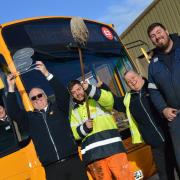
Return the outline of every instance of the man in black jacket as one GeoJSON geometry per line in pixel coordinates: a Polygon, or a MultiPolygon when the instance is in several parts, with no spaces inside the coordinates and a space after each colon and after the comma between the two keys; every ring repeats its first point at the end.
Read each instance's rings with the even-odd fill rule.
{"type": "Polygon", "coordinates": [[[34,144],[39,158],[41,162],[45,169],[47,179],[50,180],[60,180],[58,179],[67,180],[65,179],[71,180],[75,179],[82,180],[88,180],[86,173],[85,168],[78,156],[77,146],[72,134],[70,126],[68,119],[69,107],[69,94],[67,91],[58,81],[53,75],[49,73],[45,66],[41,61],[37,61],[35,69],[40,71],[48,80],[55,93],[56,101],[53,103],[48,102],[47,96],[43,90],[39,88],[32,88],[29,94],[30,99],[34,108],[34,111],[27,112],[19,108],[16,97],[15,92],[15,79],[12,74],[8,75],[7,79],[9,87],[9,91],[7,99],[7,107],[8,113],[12,118],[16,120],[19,125],[22,124],[28,128],[30,137],[32,138],[34,144]]]}
{"type": "MultiPolygon", "coordinates": [[[[148,84],[147,80],[132,70],[128,70],[124,75],[124,78],[131,91],[127,93],[130,94],[129,110],[132,116],[135,120],[137,124],[138,129],[145,143],[151,146],[153,155],[156,165],[158,171],[159,177],[160,180],[172,180],[174,179],[173,174],[173,169],[169,169],[169,163],[171,162],[167,162],[166,158],[165,149],[165,139],[164,134],[161,127],[160,127],[162,122],[160,121],[163,121],[156,110],[153,106],[148,92],[148,84]]],[[[125,107],[124,102],[124,97],[118,97],[114,95],[114,109],[115,109],[122,112],[127,112],[127,107],[125,107]]],[[[100,87],[103,88],[103,85],[100,87]]],[[[133,132],[132,135],[133,137],[133,132]]]]}
{"type": "Polygon", "coordinates": [[[168,31],[162,24],[158,23],[152,23],[148,28],[147,32],[150,39],[155,46],[154,54],[150,63],[148,75],[149,75],[149,83],[148,87],[153,103],[159,112],[167,119],[169,130],[172,140],[179,172],[180,172],[180,129],[180,112],[179,114],[180,106],[180,37],[176,34],[171,34],[170,36],[168,31]]]}

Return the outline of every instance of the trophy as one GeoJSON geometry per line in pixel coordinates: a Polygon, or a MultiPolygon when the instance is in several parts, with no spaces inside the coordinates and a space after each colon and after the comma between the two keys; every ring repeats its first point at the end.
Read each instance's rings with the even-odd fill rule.
{"type": "MultiPolygon", "coordinates": [[[[27,48],[23,48],[16,51],[13,56],[13,62],[15,66],[17,71],[18,71],[18,75],[21,75],[31,71],[35,69],[36,65],[35,62],[33,65],[33,61],[32,57],[34,54],[34,50],[32,48],[28,47],[27,48]]],[[[11,64],[10,65],[11,67],[11,64]]]]}

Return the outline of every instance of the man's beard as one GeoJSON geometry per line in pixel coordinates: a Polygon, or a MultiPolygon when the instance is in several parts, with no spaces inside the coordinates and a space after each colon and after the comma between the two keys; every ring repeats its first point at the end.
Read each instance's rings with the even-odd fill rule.
{"type": "Polygon", "coordinates": [[[82,100],[78,100],[74,98],[73,97],[73,101],[77,103],[78,104],[83,104],[85,102],[85,98],[82,100]]]}
{"type": "Polygon", "coordinates": [[[169,36],[166,44],[162,44],[162,45],[156,47],[161,51],[164,51],[169,47],[170,43],[170,38],[169,36]]]}

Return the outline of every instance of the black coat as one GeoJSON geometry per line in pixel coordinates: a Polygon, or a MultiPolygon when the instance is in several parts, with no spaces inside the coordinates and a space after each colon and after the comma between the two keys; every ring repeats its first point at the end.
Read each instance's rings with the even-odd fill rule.
{"type": "Polygon", "coordinates": [[[9,116],[13,119],[16,120],[19,126],[22,126],[27,128],[30,136],[32,139],[36,149],[39,158],[43,165],[46,165],[54,162],[60,159],[65,158],[73,154],[77,153],[77,146],[73,136],[68,118],[69,108],[69,94],[66,89],[61,85],[54,76],[49,82],[53,89],[55,93],[56,100],[54,103],[50,103],[46,112],[41,112],[36,110],[32,112],[27,112],[19,108],[16,97],[15,93],[8,93],[7,102],[7,108],[9,116]]]}
{"type": "MultiPolygon", "coordinates": [[[[138,125],[138,127],[143,139],[145,142],[153,147],[161,146],[163,142],[164,144],[164,136],[163,132],[161,128],[161,123],[163,124],[164,119],[161,118],[159,114],[154,107],[152,103],[149,95],[147,86],[148,84],[146,80],[145,79],[145,83],[143,87],[140,92],[131,91],[131,97],[130,106],[130,111],[132,115],[136,121],[138,125]]],[[[114,95],[114,109],[118,111],[125,112],[126,114],[126,109],[123,103],[124,97],[118,97],[114,95]]]]}
{"type": "Polygon", "coordinates": [[[180,37],[176,34],[170,36],[173,41],[173,46],[170,52],[166,54],[160,51],[156,48],[154,51],[154,53],[153,57],[149,66],[148,74],[149,86],[149,90],[152,100],[152,101],[159,112],[162,113],[162,110],[167,107],[171,107],[173,108],[180,109],[180,37]]]}
{"type": "Polygon", "coordinates": [[[9,120],[8,116],[5,120],[5,121],[0,120],[0,152],[6,151],[17,145],[17,137],[15,135],[14,130],[12,124],[13,123],[9,120]]]}

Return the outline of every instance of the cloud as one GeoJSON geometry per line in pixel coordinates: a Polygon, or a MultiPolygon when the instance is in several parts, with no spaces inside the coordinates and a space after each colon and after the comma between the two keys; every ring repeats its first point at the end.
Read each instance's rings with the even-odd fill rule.
{"type": "Polygon", "coordinates": [[[103,22],[109,24],[114,24],[115,26],[115,28],[118,34],[122,33],[137,17],[141,14],[144,10],[153,0],[125,0],[127,1],[122,1],[116,4],[114,4],[108,7],[108,8],[105,12],[104,16],[98,18],[98,21],[103,22]]]}

